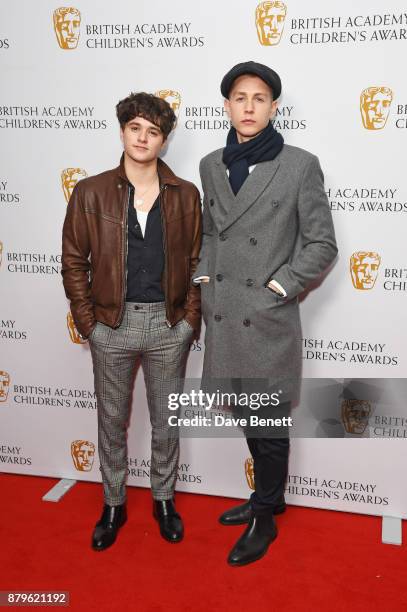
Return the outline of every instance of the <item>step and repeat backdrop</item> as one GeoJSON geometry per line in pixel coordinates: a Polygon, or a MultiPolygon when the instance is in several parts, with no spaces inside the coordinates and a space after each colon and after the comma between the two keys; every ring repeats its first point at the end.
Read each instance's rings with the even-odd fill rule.
{"type": "MultiPolygon", "coordinates": [[[[122,151],[114,105],[131,91],[148,91],[169,100],[179,119],[163,157],[176,173],[200,186],[198,168],[202,156],[224,145],[229,125],[219,88],[221,78],[232,65],[249,59],[268,64],[282,76],[283,91],[274,124],[288,143],[318,154],[325,174],[326,189],[334,220],[340,255],[328,276],[302,299],[304,377],[318,380],[325,389],[314,404],[312,393],[303,398],[297,410],[304,410],[315,423],[310,435],[293,439],[287,493],[288,503],[364,513],[407,517],[406,445],[407,417],[399,380],[407,376],[406,316],[407,256],[405,237],[407,214],[407,177],[402,163],[407,134],[407,85],[401,61],[407,49],[407,15],[404,1],[295,0],[275,1],[238,0],[200,3],[118,0],[114,3],[83,0],[64,6],[50,0],[20,0],[13,4],[1,3],[0,54],[2,81],[0,104],[0,471],[99,481],[95,395],[89,346],[79,339],[61,283],[61,230],[69,197],[77,180],[116,166],[122,151]],[[345,390],[356,379],[380,379],[380,393],[366,392],[366,383],[349,395],[345,390]]],[[[188,438],[183,438],[178,490],[247,498],[253,487],[252,463],[244,439],[188,438]]],[[[141,372],[135,386],[129,435],[128,484],[149,487],[150,426],[141,372]]],[[[190,347],[188,376],[199,379],[204,349],[203,336],[190,347]]]]}

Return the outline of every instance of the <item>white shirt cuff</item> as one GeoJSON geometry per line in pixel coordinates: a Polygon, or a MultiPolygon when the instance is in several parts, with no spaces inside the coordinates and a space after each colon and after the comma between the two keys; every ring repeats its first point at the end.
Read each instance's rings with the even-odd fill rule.
{"type": "MultiPolygon", "coordinates": [[[[283,287],[282,287],[280,283],[279,283],[273,279],[270,279],[272,280],[268,282],[272,282],[283,295],[285,298],[287,295],[287,294],[283,287]]],[[[271,288],[270,288],[271,290],[273,289],[271,288]]]]}
{"type": "Polygon", "coordinates": [[[202,282],[203,280],[207,279],[209,282],[210,277],[205,275],[204,275],[192,279],[193,283],[198,284],[202,282]]]}

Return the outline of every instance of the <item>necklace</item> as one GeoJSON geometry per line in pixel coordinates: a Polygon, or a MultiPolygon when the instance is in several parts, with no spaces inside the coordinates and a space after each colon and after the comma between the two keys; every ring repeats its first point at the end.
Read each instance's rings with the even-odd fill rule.
{"type": "Polygon", "coordinates": [[[134,204],[136,208],[141,208],[144,204],[144,198],[145,196],[150,190],[156,181],[157,179],[157,174],[147,189],[135,199],[134,204]]]}

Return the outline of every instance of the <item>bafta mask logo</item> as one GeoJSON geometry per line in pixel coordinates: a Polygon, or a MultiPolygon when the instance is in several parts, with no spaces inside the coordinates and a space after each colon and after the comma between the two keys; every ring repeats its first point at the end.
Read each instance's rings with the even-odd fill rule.
{"type": "Polygon", "coordinates": [[[87,472],[91,470],[93,466],[95,451],[95,446],[92,442],[85,440],[76,440],[71,443],[71,453],[73,461],[75,467],[78,471],[87,472]]]}
{"type": "Polygon", "coordinates": [[[352,434],[363,434],[368,424],[371,411],[371,407],[369,402],[365,400],[351,399],[347,399],[343,401],[341,410],[342,414],[342,419],[346,432],[352,434]]]}
{"type": "Polygon", "coordinates": [[[354,288],[360,290],[369,290],[373,288],[377,279],[379,267],[381,262],[381,258],[379,254],[375,252],[360,251],[352,254],[350,258],[350,272],[354,288]]]}
{"type": "Polygon", "coordinates": [[[155,96],[166,100],[171,107],[177,117],[178,117],[180,107],[181,103],[181,97],[180,93],[174,90],[167,89],[163,89],[155,92],[155,96]]]}
{"type": "Polygon", "coordinates": [[[67,204],[71,196],[74,188],[77,182],[82,179],[88,176],[85,170],[78,168],[65,168],[61,173],[61,177],[62,187],[65,197],[67,204]]]}
{"type": "Polygon", "coordinates": [[[1,268],[3,253],[3,244],[0,240],[0,266],[1,268]]]}
{"type": "Polygon", "coordinates": [[[85,340],[80,337],[74,322],[71,312],[68,312],[67,317],[67,325],[71,341],[76,344],[82,344],[86,343],[86,340],[85,340]]]}
{"type": "Polygon", "coordinates": [[[0,402],[4,402],[7,401],[10,384],[10,376],[7,372],[3,371],[0,370],[0,402]]]}
{"type": "Polygon", "coordinates": [[[251,458],[246,459],[245,464],[245,472],[247,483],[250,489],[254,490],[255,489],[254,476],[254,465],[253,458],[249,457],[251,458]]]}
{"type": "Polygon", "coordinates": [[[360,108],[363,125],[367,130],[376,130],[383,129],[386,124],[389,115],[390,107],[393,97],[393,93],[391,89],[387,87],[370,87],[362,91],[360,98],[360,108]]]}
{"type": "Polygon", "coordinates": [[[284,27],[285,20],[287,12],[287,7],[282,1],[275,0],[261,2],[257,7],[255,13],[257,33],[260,44],[266,46],[275,46],[280,42],[284,27]]]}
{"type": "Polygon", "coordinates": [[[76,49],[79,40],[80,32],[81,15],[79,10],[73,7],[62,7],[54,10],[53,17],[54,27],[58,43],[61,49],[67,50],[76,49]]]}

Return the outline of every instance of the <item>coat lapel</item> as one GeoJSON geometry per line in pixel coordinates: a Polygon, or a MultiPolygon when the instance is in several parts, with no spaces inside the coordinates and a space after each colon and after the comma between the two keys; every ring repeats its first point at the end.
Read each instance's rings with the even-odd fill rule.
{"type": "Polygon", "coordinates": [[[212,215],[216,226],[219,231],[227,216],[227,211],[231,209],[235,204],[236,199],[230,185],[228,177],[226,173],[226,167],[223,163],[222,158],[222,154],[221,152],[212,168],[214,173],[213,178],[213,182],[216,194],[217,204],[212,211],[212,215]]]}
{"type": "Polygon", "coordinates": [[[219,228],[221,232],[225,230],[232,224],[255,203],[260,196],[272,181],[279,167],[280,163],[279,158],[279,154],[274,160],[259,163],[247,178],[236,196],[233,193],[226,172],[226,168],[221,159],[217,165],[218,171],[224,175],[218,178],[216,185],[222,185],[223,193],[219,193],[220,198],[222,196],[235,199],[230,206],[228,213],[222,221],[219,228]]]}

